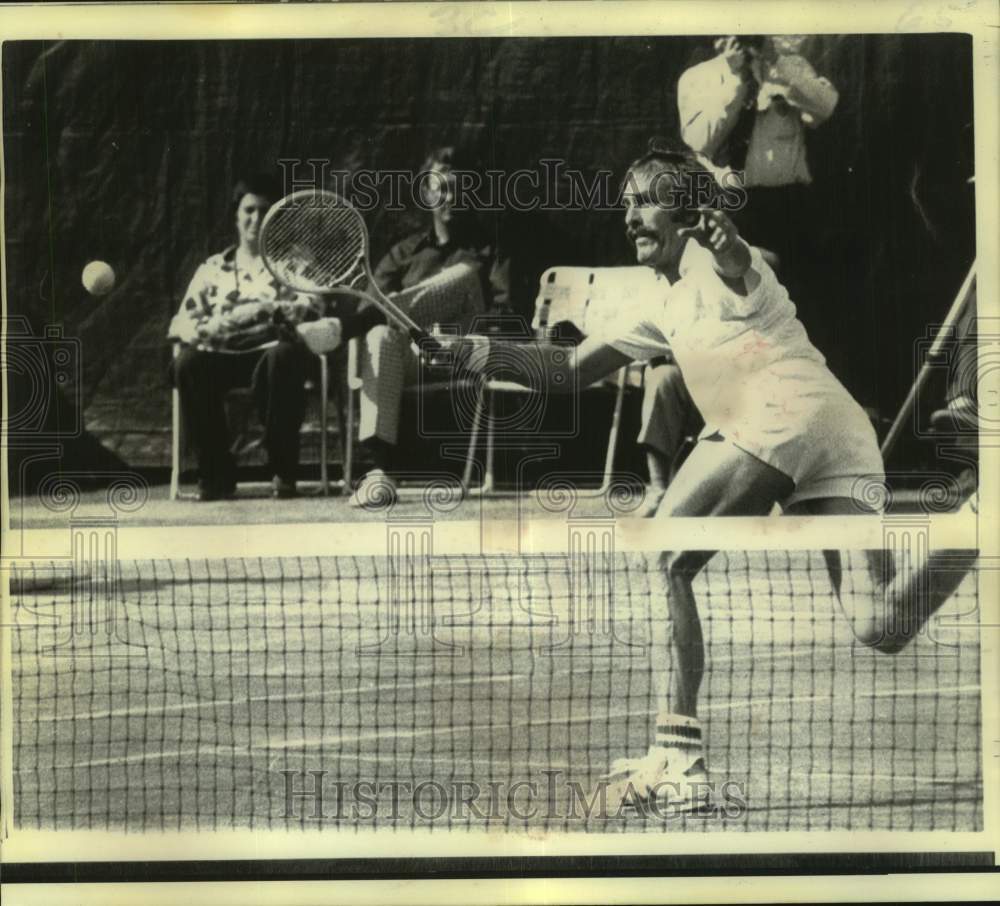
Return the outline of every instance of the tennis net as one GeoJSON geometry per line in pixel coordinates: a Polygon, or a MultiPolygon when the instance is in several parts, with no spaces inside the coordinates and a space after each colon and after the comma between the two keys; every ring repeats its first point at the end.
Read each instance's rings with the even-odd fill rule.
{"type": "MultiPolygon", "coordinates": [[[[271,556],[264,550],[217,558],[199,540],[240,529],[189,530],[190,554],[77,564],[38,561],[17,567],[12,582],[14,824],[22,828],[134,830],[252,828],[538,828],[608,832],[818,829],[974,830],[982,827],[981,721],[977,587],[972,574],[923,635],[898,656],[879,655],[855,643],[838,607],[821,553],[806,551],[737,551],[717,554],[694,583],[708,652],[700,701],[711,783],[710,808],[651,816],[600,802],[601,776],[618,756],[643,754],[652,738],[658,674],[672,669],[666,652],[667,614],[654,553],[433,554],[419,543],[380,555],[271,556]]],[[[858,551],[845,560],[845,585],[864,567],[858,551]]]]}

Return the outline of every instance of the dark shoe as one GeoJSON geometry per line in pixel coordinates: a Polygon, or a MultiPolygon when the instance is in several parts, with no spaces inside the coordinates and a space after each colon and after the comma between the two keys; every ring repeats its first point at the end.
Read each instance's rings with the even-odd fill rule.
{"type": "Polygon", "coordinates": [[[295,482],[286,480],[276,475],[272,481],[272,496],[276,499],[289,499],[297,497],[298,494],[295,482]]]}
{"type": "Polygon", "coordinates": [[[235,496],[236,486],[235,482],[218,483],[208,482],[199,482],[199,487],[197,496],[198,502],[207,502],[232,499],[235,496]]]}
{"type": "Polygon", "coordinates": [[[976,430],[978,418],[976,402],[965,395],[950,401],[946,408],[935,411],[930,417],[931,427],[935,433],[950,434],[970,432],[976,430]]]}

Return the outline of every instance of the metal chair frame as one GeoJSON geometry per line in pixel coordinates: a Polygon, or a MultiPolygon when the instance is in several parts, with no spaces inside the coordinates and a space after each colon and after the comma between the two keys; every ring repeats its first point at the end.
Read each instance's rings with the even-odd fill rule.
{"type": "MultiPolygon", "coordinates": [[[[651,270],[643,267],[588,268],[567,266],[549,268],[541,275],[532,326],[538,340],[544,340],[549,327],[553,324],[553,310],[557,316],[557,321],[570,321],[586,335],[588,324],[593,324],[603,303],[615,300],[624,280],[653,280],[651,270]]],[[[466,494],[473,496],[493,496],[497,494],[494,466],[495,430],[494,424],[495,394],[505,392],[523,392],[528,389],[502,381],[484,381],[477,402],[462,485],[466,494]],[[485,445],[486,449],[483,481],[478,487],[471,487],[475,453],[481,431],[484,409],[487,413],[485,445]]],[[[598,493],[605,493],[614,479],[614,466],[618,447],[624,399],[630,369],[643,366],[628,365],[618,370],[616,377],[615,399],[602,479],[598,493]]]]}

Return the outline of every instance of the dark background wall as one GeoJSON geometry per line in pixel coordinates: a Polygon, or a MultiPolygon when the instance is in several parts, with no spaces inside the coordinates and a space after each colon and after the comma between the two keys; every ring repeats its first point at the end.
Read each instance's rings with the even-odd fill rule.
{"type": "MultiPolygon", "coordinates": [[[[487,167],[539,169],[542,157],[557,157],[586,172],[608,167],[619,174],[652,135],[677,136],[676,81],[683,69],[706,54],[706,38],[621,38],[592,39],[232,41],[6,43],[3,48],[7,314],[28,316],[36,330],[55,322],[83,342],[82,396],[87,426],[102,438],[168,426],[166,326],[197,263],[232,240],[226,202],[234,173],[275,167],[278,158],[322,158],[343,169],[417,167],[428,144],[456,141],[472,147],[487,167]],[[110,261],[118,272],[119,286],[104,299],[90,299],[80,285],[80,268],[93,257],[110,261]]],[[[973,163],[971,41],[962,35],[810,37],[802,51],[841,92],[837,112],[810,140],[815,209],[795,229],[815,230],[824,251],[808,311],[835,370],[862,402],[891,417],[912,378],[912,344],[929,323],[940,322],[974,254],[973,163]]],[[[515,307],[529,315],[541,270],[556,263],[629,264],[619,213],[508,214],[491,222],[499,243],[513,261],[515,307]]],[[[376,255],[413,225],[406,216],[380,212],[369,215],[376,255]]],[[[163,454],[119,447],[131,464],[150,465],[163,454]]]]}

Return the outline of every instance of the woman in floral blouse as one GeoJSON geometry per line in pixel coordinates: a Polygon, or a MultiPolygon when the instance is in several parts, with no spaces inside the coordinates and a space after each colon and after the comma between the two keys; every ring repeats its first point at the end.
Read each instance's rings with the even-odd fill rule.
{"type": "Polygon", "coordinates": [[[294,496],[299,452],[299,434],[305,411],[304,381],[310,357],[294,326],[323,316],[322,299],[297,293],[283,286],[268,271],[259,253],[260,226],[269,207],[280,195],[280,187],[268,177],[259,176],[237,182],[232,197],[238,243],[207,259],[197,270],[170,327],[169,338],[182,344],[173,364],[173,378],[179,391],[187,436],[191,439],[199,465],[199,500],[215,500],[232,496],[235,489],[235,463],[230,447],[224,404],[224,394],[234,387],[251,387],[262,424],[275,497],[294,496]]]}

